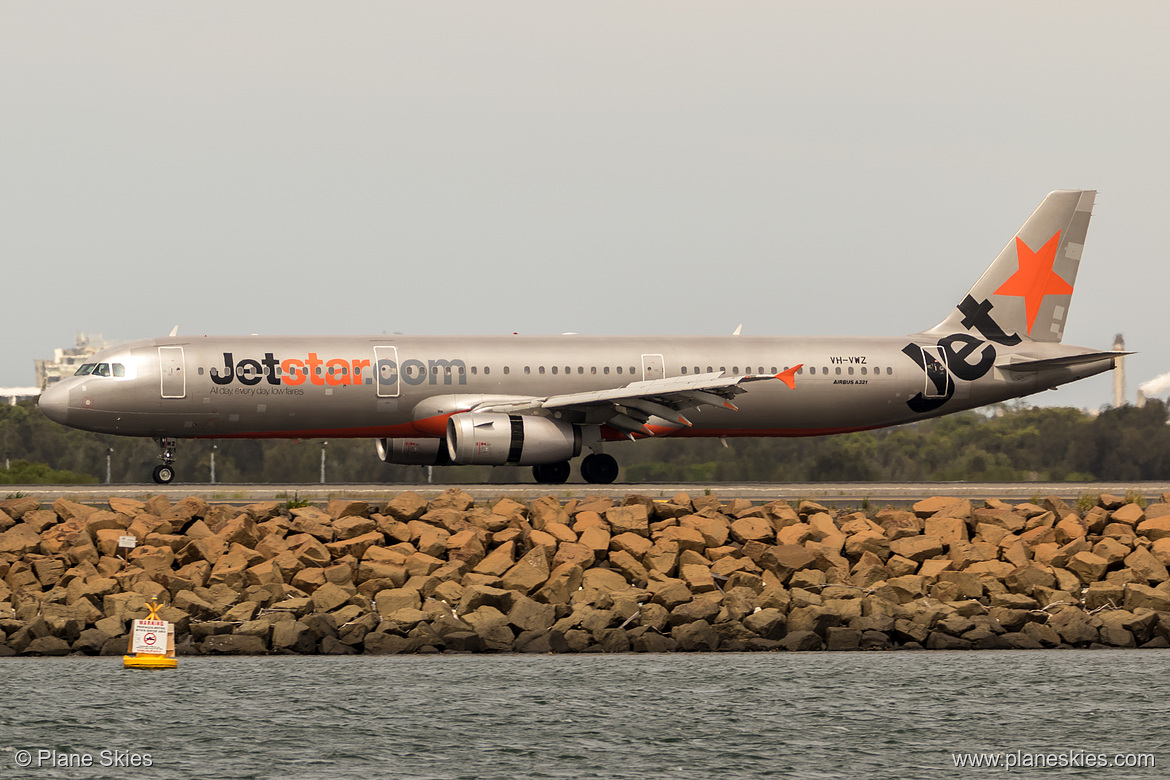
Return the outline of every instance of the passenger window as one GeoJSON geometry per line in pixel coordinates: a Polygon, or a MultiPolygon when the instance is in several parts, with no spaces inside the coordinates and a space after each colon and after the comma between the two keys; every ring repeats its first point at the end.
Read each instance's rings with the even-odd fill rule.
{"type": "MultiPolygon", "coordinates": [[[[490,367],[485,365],[484,370],[484,375],[489,375],[490,373],[490,367]]],[[[507,369],[505,367],[505,373],[507,373],[507,369]]]]}
{"type": "Polygon", "coordinates": [[[597,367],[592,365],[591,370],[591,374],[596,376],[597,372],[597,367]]]}
{"type": "Polygon", "coordinates": [[[545,374],[545,367],[543,366],[539,366],[538,368],[538,372],[541,376],[545,374]]]}
{"type": "Polygon", "coordinates": [[[603,374],[605,375],[609,375],[610,373],[610,367],[606,365],[603,369],[603,374]]]}
{"type": "Polygon", "coordinates": [[[854,369],[852,366],[848,368],[848,373],[849,375],[853,375],[854,373],[854,369]]]}
{"type": "Polygon", "coordinates": [[[687,373],[687,368],[685,365],[681,367],[681,373],[684,375],[688,374],[687,373]]]}
{"type": "Polygon", "coordinates": [[[892,367],[887,367],[886,369],[886,373],[887,375],[891,375],[892,373],[892,367]]]}
{"type": "Polygon", "coordinates": [[[579,365],[578,370],[578,374],[583,376],[584,372],[584,367],[579,365]]]}
{"type": "Polygon", "coordinates": [[[732,371],[733,375],[738,375],[739,373],[739,367],[737,366],[733,366],[733,370],[732,371]]]}
{"type": "Polygon", "coordinates": [[[837,375],[841,375],[842,371],[841,367],[839,366],[837,367],[836,368],[835,372],[837,375]]]}
{"type": "Polygon", "coordinates": [[[622,375],[622,368],[621,366],[617,366],[616,369],[616,373],[620,375],[621,373],[622,375]]]}
{"type": "Polygon", "coordinates": [[[633,366],[630,366],[629,373],[633,376],[636,372],[636,368],[633,366]]]}
{"type": "Polygon", "coordinates": [[[866,367],[862,367],[860,370],[860,371],[862,375],[866,375],[867,373],[867,369],[866,367]]]}
{"type": "Polygon", "coordinates": [[[528,375],[529,374],[531,373],[531,369],[530,366],[525,366],[524,369],[524,374],[528,375]]]}
{"type": "Polygon", "coordinates": [[[555,376],[558,372],[558,367],[554,365],[554,366],[551,367],[551,371],[555,376]]]}
{"type": "MultiPolygon", "coordinates": [[[[477,372],[477,367],[472,365],[471,370],[471,374],[476,376],[477,372]]],[[[461,369],[461,374],[462,372],[462,367],[461,369]]]]}
{"type": "Polygon", "coordinates": [[[510,373],[510,369],[508,366],[504,366],[503,369],[503,373],[506,375],[510,373]]]}

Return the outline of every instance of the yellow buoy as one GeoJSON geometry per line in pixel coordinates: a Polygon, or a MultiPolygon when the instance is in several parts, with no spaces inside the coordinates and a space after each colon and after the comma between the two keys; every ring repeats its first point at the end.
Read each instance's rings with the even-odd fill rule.
{"type": "Polygon", "coordinates": [[[134,654],[123,656],[124,668],[143,669],[161,669],[178,667],[175,652],[174,625],[160,618],[158,612],[161,607],[153,597],[146,605],[149,611],[148,618],[140,620],[135,620],[132,627],[128,652],[134,654]]]}

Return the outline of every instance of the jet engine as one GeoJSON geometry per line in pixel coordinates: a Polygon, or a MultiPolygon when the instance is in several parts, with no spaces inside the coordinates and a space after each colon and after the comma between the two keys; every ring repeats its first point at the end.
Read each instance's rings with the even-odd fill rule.
{"type": "Polygon", "coordinates": [[[451,416],[448,421],[446,443],[453,464],[464,465],[540,465],[567,461],[580,453],[582,444],[579,426],[545,417],[530,415],[511,415],[496,413],[462,413],[451,416]]]}
{"type": "Polygon", "coordinates": [[[445,440],[439,438],[383,439],[376,440],[377,455],[383,462],[392,464],[429,466],[434,465],[447,465],[451,462],[445,440]]]}

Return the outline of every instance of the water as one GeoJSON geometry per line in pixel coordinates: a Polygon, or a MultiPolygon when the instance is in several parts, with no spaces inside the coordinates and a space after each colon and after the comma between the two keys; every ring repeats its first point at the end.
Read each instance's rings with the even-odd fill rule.
{"type": "Polygon", "coordinates": [[[1170,765],[1165,724],[1170,713],[1170,655],[1162,651],[1083,651],[640,655],[182,658],[176,671],[123,671],[120,658],[0,659],[0,777],[61,778],[363,778],[924,778],[1002,775],[1058,777],[1164,777],[1170,765]],[[1155,768],[1077,768],[1017,771],[956,769],[952,753],[1030,753],[1153,754],[1155,768]],[[93,766],[19,768],[23,751],[57,751],[58,761],[90,756],[93,766]],[[126,763],[129,755],[150,755],[150,767],[101,766],[116,758],[126,763]]]}

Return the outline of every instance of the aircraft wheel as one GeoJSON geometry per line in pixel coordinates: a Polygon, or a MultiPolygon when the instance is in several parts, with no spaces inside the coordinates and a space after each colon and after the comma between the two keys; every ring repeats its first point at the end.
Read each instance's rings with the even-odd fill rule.
{"type": "Polygon", "coordinates": [[[562,484],[567,481],[570,471],[570,464],[566,461],[556,463],[535,465],[532,470],[535,481],[544,484],[562,484]]]}
{"type": "Polygon", "coordinates": [[[564,484],[567,480],[570,474],[571,469],[569,461],[563,461],[558,463],[548,464],[546,472],[549,478],[549,482],[553,484],[564,484]]]}
{"type": "Polygon", "coordinates": [[[594,453],[585,457],[581,464],[581,473],[586,482],[593,484],[610,484],[614,482],[619,472],[619,467],[615,458],[609,454],[601,453],[594,453]]]}
{"type": "Polygon", "coordinates": [[[169,484],[174,478],[174,472],[172,467],[168,465],[159,465],[154,470],[152,475],[155,482],[159,484],[169,484]]]}

